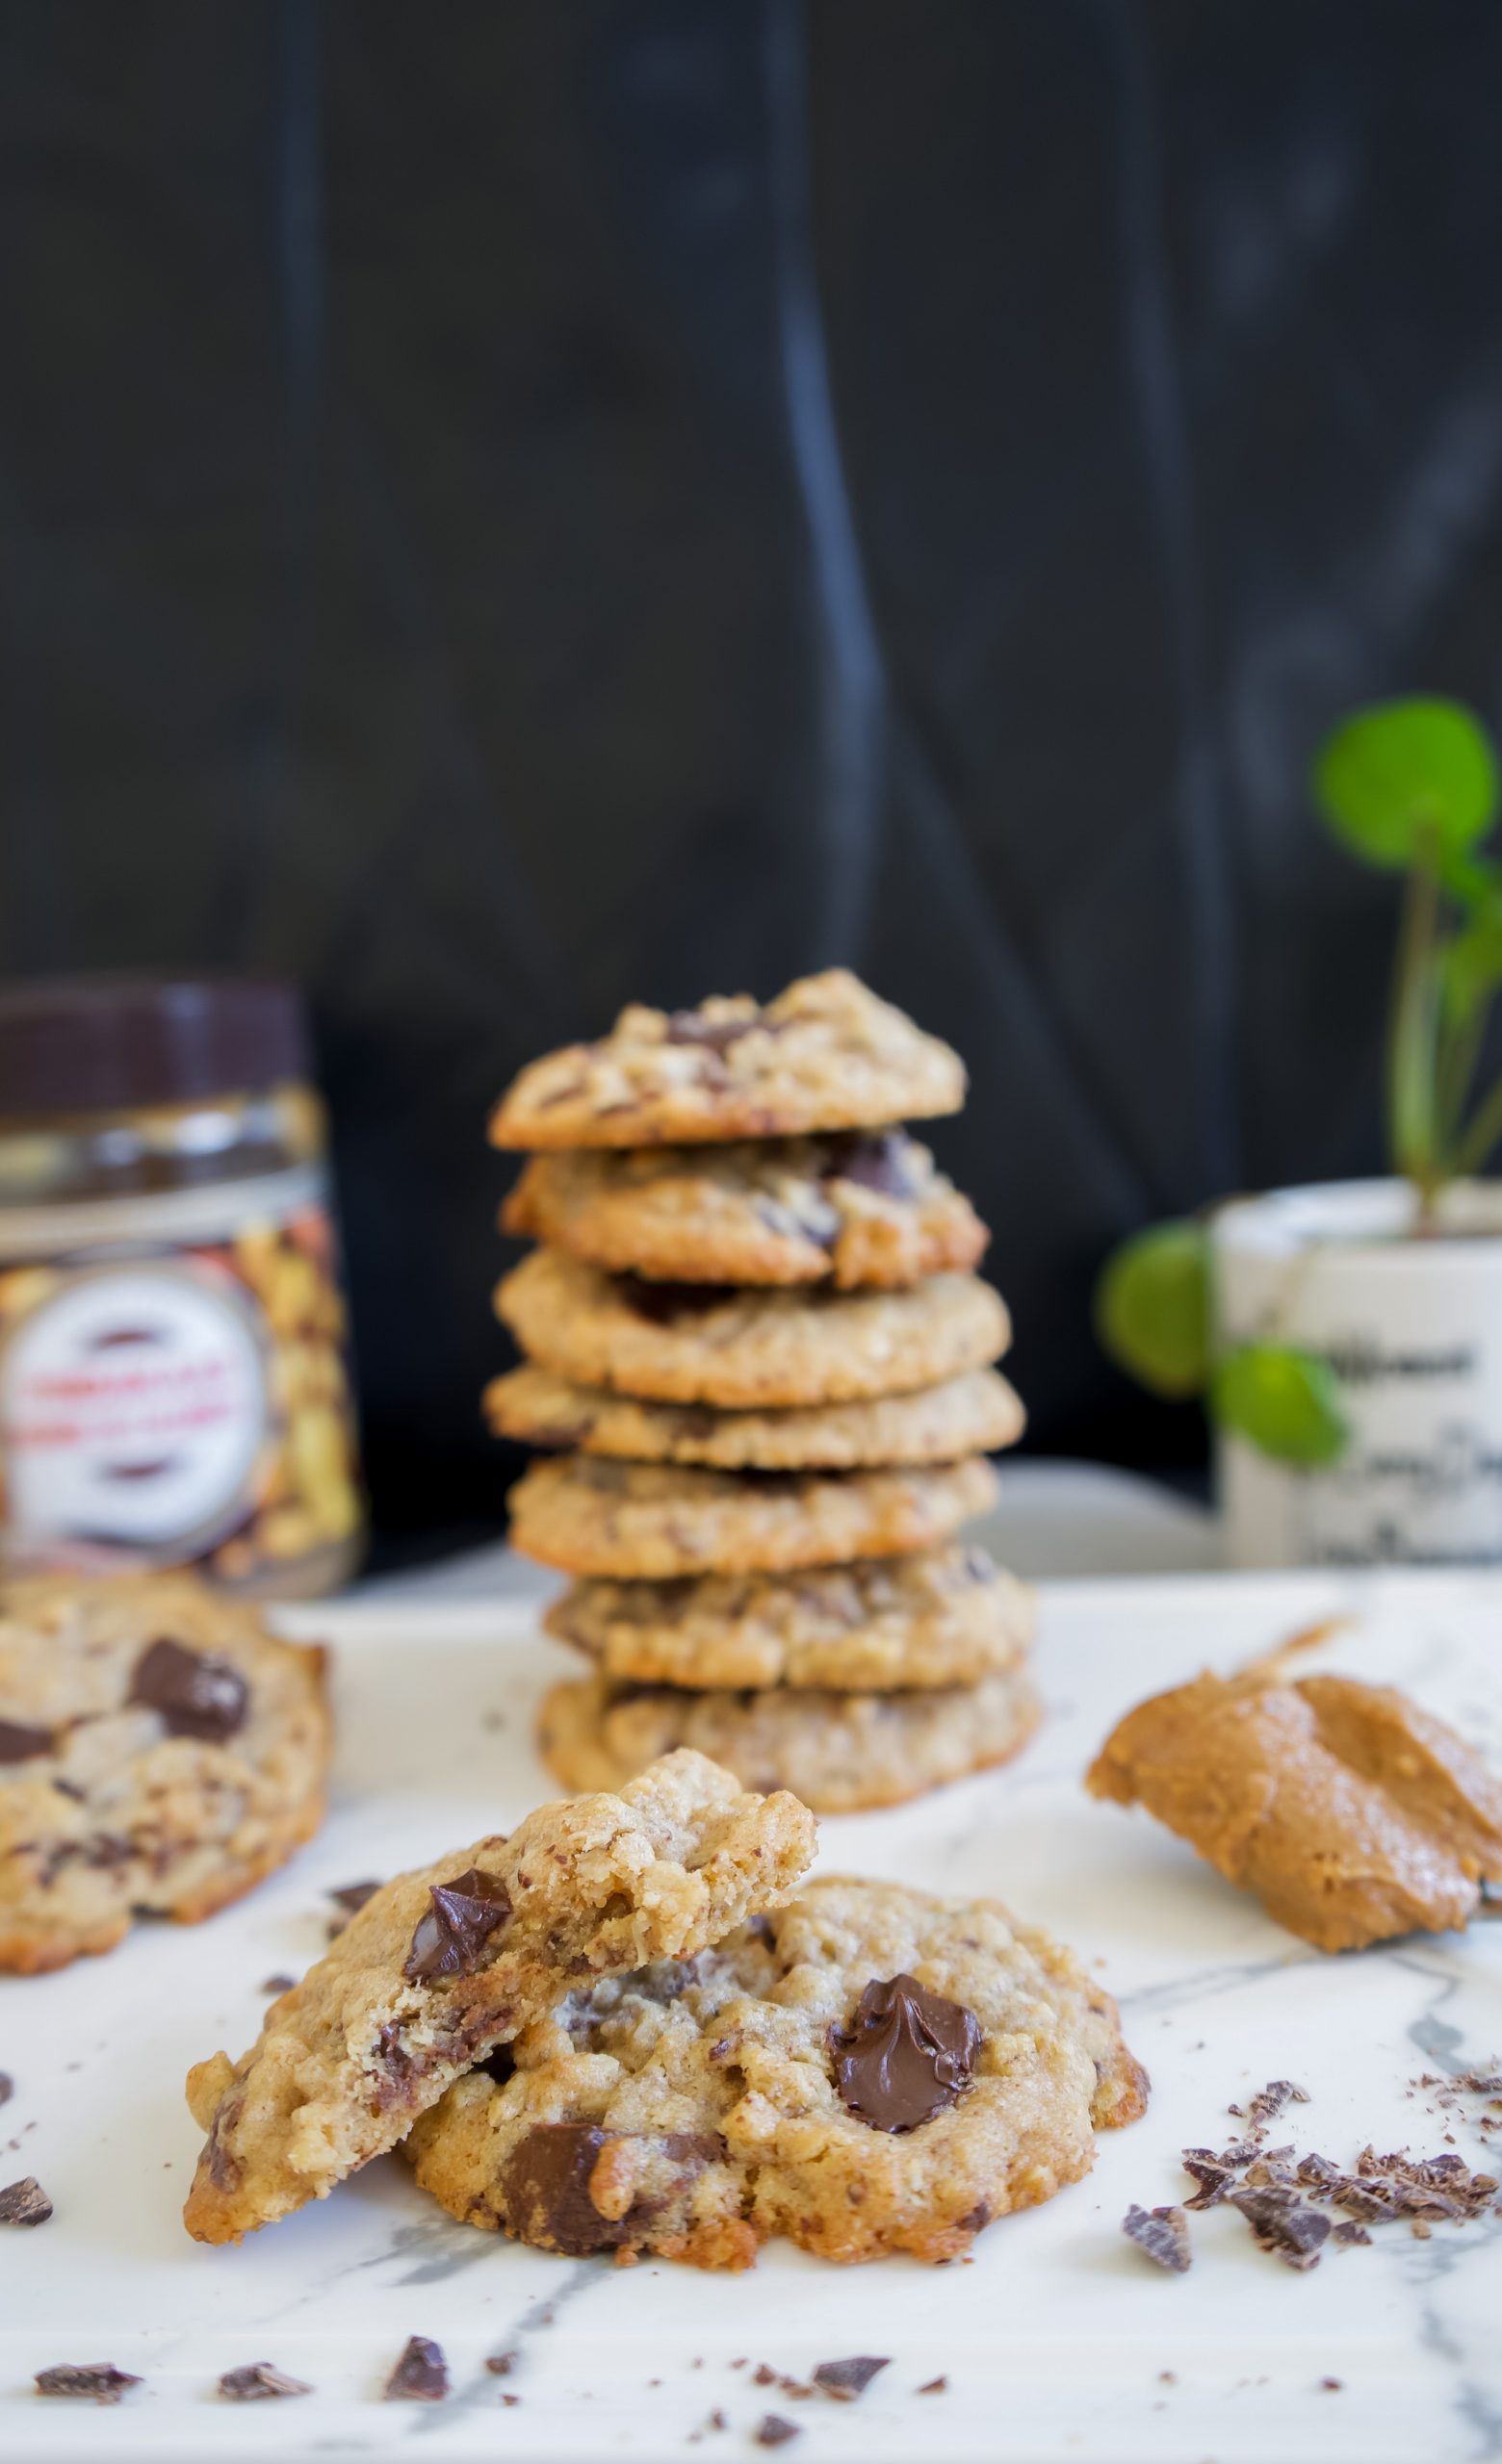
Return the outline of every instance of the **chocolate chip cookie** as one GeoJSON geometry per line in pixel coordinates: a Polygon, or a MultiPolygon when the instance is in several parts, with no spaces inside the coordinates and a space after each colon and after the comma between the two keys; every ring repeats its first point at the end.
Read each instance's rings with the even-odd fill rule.
{"type": "Polygon", "coordinates": [[[939,1274],[905,1292],[840,1294],[826,1287],[739,1290],[616,1277],[554,1250],[535,1250],[502,1281],[495,1308],[529,1357],[574,1383],[661,1400],[744,1410],[815,1405],[904,1393],[953,1378],[999,1358],[1010,1341],[1010,1322],[997,1293],[971,1274],[939,1274]]]}
{"type": "Polygon", "coordinates": [[[1014,1669],[985,1677],[972,1686],[873,1693],[776,1687],[753,1692],[703,1691],[616,1684],[600,1677],[559,1682],[543,1698],[538,1724],[539,1752],[562,1785],[579,1788],[613,1785],[670,1747],[690,1743],[756,1785],[785,1785],[818,1812],[838,1812],[895,1804],[1016,1756],[1032,1735],[1042,1715],[1038,1699],[1024,1671],[1014,1669]]]}
{"type": "Polygon", "coordinates": [[[135,1576],[98,1580],[38,1577],[0,1584],[0,1971],[39,1972],[116,1946],[140,1912],[194,1922],[236,1899],[283,1862],[321,1824],[331,1744],[322,1651],[275,1639],[249,1607],[220,1598],[188,1576],[135,1576]]]}
{"type": "Polygon", "coordinates": [[[660,1579],[707,1572],[727,1574],[781,1570],[914,1551],[946,1538],[967,1519],[986,1510],[996,1497],[996,1475],[984,1457],[915,1469],[828,1474],[739,1473],[621,1462],[575,1454],[531,1466],[509,1494],[511,1539],[520,1552],[579,1576],[660,1579]]]}
{"type": "Polygon", "coordinates": [[[532,1364],[492,1380],[483,1400],[494,1432],[539,1447],[577,1447],[588,1454],[637,1461],[693,1465],[727,1471],[849,1470],[945,1462],[1011,1446],[1023,1433],[1026,1416],[1013,1387],[996,1371],[978,1370],[915,1393],[864,1401],[766,1411],[725,1412],[709,1405],[658,1403],[573,1383],[532,1364]]]}
{"type": "Polygon", "coordinates": [[[189,2231],[201,2242],[230,2242],[302,2206],[399,2140],[454,2078],[555,2006],[562,1980],[692,1953],[792,1889],[814,1853],[814,1820],[792,1797],[744,1795],[730,1775],[694,1754],[671,1754],[616,1794],[541,1807],[510,1835],[491,1835],[385,1885],[356,1912],[323,1960],[270,2008],[258,2043],[235,2065],[221,2052],[192,2070],[187,2087],[193,2116],[208,2134],[184,2213],[189,2231]]]}
{"type": "Polygon", "coordinates": [[[576,2257],[604,2249],[734,2270],[752,2264],[763,2240],[781,2235],[833,2262],[864,2261],[901,2251],[934,2263],[959,2258],[994,2219],[1047,2200],[1091,2169],[1096,2130],[1127,2124],[1146,2109],[1147,2078],[1124,2044],[1115,2006],[1068,1951],[994,1902],[944,1899],[889,1883],[829,1878],[699,1956],[581,1986],[515,2041],[510,2076],[470,2071],[416,2125],[405,2149],[420,2181],[454,2218],[576,2257]]]}
{"type": "Polygon", "coordinates": [[[745,995],[709,998],[697,1010],[667,1013],[638,1005],[627,1007],[604,1040],[563,1048],[528,1065],[506,1092],[490,1122],[491,1142],[507,1148],[627,1147],[777,1137],[873,1126],[954,1113],[964,1101],[966,1075],[958,1056],[841,968],[795,983],[765,1007],[745,995]]]}
{"type": "Polygon", "coordinates": [[[1230,1881],[1255,1893],[1275,1920],[1324,1952],[1353,1948],[1419,1929],[1444,1931],[1464,1925],[1480,1905],[1482,1878],[1502,1879],[1502,1785],[1458,1734],[1398,1692],[1334,1676],[1310,1676],[1291,1684],[1258,1666],[1228,1680],[1209,1673],[1137,1707],[1117,1726],[1086,1778],[1091,1793],[1124,1804],[1141,1803],[1230,1881]]]}
{"type": "Polygon", "coordinates": [[[830,1283],[841,1289],[902,1287],[937,1271],[972,1268],[984,1252],[990,1236],[969,1201],[936,1168],[929,1150],[898,1129],[708,1147],[575,1151],[533,1157],[502,1209],[502,1226],[604,1268],[676,1281],[764,1285],[830,1283]]]}
{"type": "Polygon", "coordinates": [[[551,1632],[590,1655],[606,1679],[693,1688],[811,1688],[868,1692],[964,1685],[1019,1663],[1030,1643],[1034,1622],[1033,1595],[978,1549],[948,1545],[888,1560],[870,1559],[790,1575],[711,1576],[666,1582],[596,1580],[574,1583],[543,1620],[551,1632]]]}

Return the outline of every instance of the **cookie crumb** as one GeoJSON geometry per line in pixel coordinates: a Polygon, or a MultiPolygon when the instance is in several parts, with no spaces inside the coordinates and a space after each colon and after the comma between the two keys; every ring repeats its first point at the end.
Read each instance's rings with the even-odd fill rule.
{"type": "Polygon", "coordinates": [[[1120,2228],[1158,2266],[1168,2272],[1184,2272],[1190,2268],[1192,2256],[1187,2217],[1182,2207],[1175,2205],[1147,2210],[1136,2204],[1129,2207],[1120,2228]]]}
{"type": "Polygon", "coordinates": [[[112,2364],[93,2365],[59,2365],[45,2368],[35,2374],[35,2382],[39,2395],[51,2398],[92,2399],[100,2403],[117,2404],[128,2389],[143,2382],[139,2375],[122,2372],[112,2364]]]}
{"type": "Polygon", "coordinates": [[[308,2383],[299,2381],[264,2361],[230,2370],[220,2376],[217,2393],[223,2399],[235,2401],[246,2401],[304,2396],[314,2391],[308,2383]]]}
{"type": "Polygon", "coordinates": [[[449,2392],[448,2367],[442,2349],[433,2340],[418,2336],[411,2336],[384,2388],[384,2400],[412,2400],[435,2402],[445,2400],[449,2392]]]}
{"type": "Polygon", "coordinates": [[[28,2176],[20,2179],[0,2190],[0,2223],[30,2227],[44,2223],[54,2213],[52,2202],[36,2178],[28,2176]]]}
{"type": "Polygon", "coordinates": [[[814,2385],[836,2400],[852,2401],[859,2398],[874,2377],[890,2365],[890,2358],[862,2355],[822,2363],[816,2367],[813,2375],[814,2385]]]}

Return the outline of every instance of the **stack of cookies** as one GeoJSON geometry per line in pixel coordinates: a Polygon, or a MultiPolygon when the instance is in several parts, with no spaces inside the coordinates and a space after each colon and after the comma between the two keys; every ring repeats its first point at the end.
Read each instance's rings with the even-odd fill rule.
{"type": "Polygon", "coordinates": [[[675,1746],[693,1745],[757,1787],[786,1786],[822,1811],[889,1804],[1016,1754],[1039,1717],[1024,1664],[1032,1629],[1029,1595],[956,1534],[996,1494],[988,1453],[1016,1440],[1024,1420],[1017,1395],[994,1368],[1011,1334],[1000,1297],[971,1271],[989,1237],[972,1209],[898,1123],[959,1110],[966,1079],[957,1056],[840,969],[796,984],[766,1007],[738,996],[677,1014],[629,1007],[604,1041],[552,1053],[521,1073],[491,1123],[496,1144],[535,1150],[503,1212],[503,1225],[543,1244],[499,1287],[497,1307],[528,1359],[486,1391],[496,1431],[565,1453],[527,1473],[510,1498],[515,1545],[576,1578],[547,1624],[596,1664],[546,1697],[540,1739],[545,1760],[567,1787],[610,1788],[675,1746]]]}

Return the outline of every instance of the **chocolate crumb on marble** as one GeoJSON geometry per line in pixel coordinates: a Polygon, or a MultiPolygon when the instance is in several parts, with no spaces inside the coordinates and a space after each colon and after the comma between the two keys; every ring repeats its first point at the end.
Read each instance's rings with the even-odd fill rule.
{"type": "Polygon", "coordinates": [[[1319,2384],[1321,2390],[1331,2392],[1342,2391],[1345,2383],[1338,2377],[1332,2375],[1325,2375],[1320,2379],[1319,2384]]]}
{"type": "Polygon", "coordinates": [[[915,2391],[920,2395],[928,2395],[947,2392],[948,2386],[947,2376],[942,2374],[922,2384],[915,2391]]]}
{"type": "Polygon", "coordinates": [[[49,2398],[89,2399],[107,2404],[117,2403],[128,2390],[142,2383],[139,2375],[122,2372],[112,2364],[91,2365],[55,2365],[35,2373],[35,2384],[39,2395],[49,2398]]]}
{"type": "Polygon", "coordinates": [[[377,1881],[366,1881],[329,1888],[324,1895],[334,1902],[338,1912],[327,1920],[328,1939],[333,1940],[343,1932],[350,1919],[382,1886],[377,1881]]]}
{"type": "Polygon", "coordinates": [[[296,1981],[291,1975],[278,1972],[263,1980],[259,1990],[272,1996],[278,1996],[291,1989],[296,1981]]]}
{"type": "Polygon", "coordinates": [[[1147,2210],[1133,2203],[1123,2220],[1122,2229],[1157,2266],[1170,2272],[1187,2272],[1192,2259],[1187,2218],[1182,2206],[1167,2206],[1147,2210]]]}
{"type": "Polygon", "coordinates": [[[446,2399],[449,2392],[448,2367],[441,2348],[432,2340],[419,2336],[411,2336],[385,2386],[383,2400],[437,2402],[446,2399]]]}
{"type": "Polygon", "coordinates": [[[265,2361],[231,2369],[222,2374],[217,2384],[220,2398],[233,2401],[247,2401],[300,2397],[313,2392],[310,2384],[298,2380],[265,2361]]]}
{"type": "Polygon", "coordinates": [[[14,2093],[14,2083],[13,2077],[0,2070],[0,2107],[9,2101],[14,2093]]]}
{"type": "Polygon", "coordinates": [[[755,2444],[772,2450],[794,2439],[801,2434],[799,2426],[780,2416],[769,2414],[763,2418],[753,2434],[755,2444]]]}
{"type": "Polygon", "coordinates": [[[512,2348],[501,2351],[486,2357],[484,2365],[487,2372],[498,2376],[510,2375],[518,2357],[516,2350],[512,2348]]]}
{"type": "Polygon", "coordinates": [[[814,2385],[836,2400],[850,2401],[859,2398],[876,2375],[890,2365],[890,2357],[860,2355],[818,2364],[813,2374],[814,2385]]]}
{"type": "Polygon", "coordinates": [[[759,2365],[753,2374],[753,2383],[764,2388],[778,2383],[778,2374],[767,2365],[764,2363],[759,2365]]]}
{"type": "Polygon", "coordinates": [[[0,2189],[0,2224],[33,2227],[43,2223],[51,2218],[54,2212],[52,2203],[35,2177],[27,2176],[0,2189]]]}
{"type": "Polygon", "coordinates": [[[1296,2270],[1305,2271],[1318,2264],[1322,2249],[1331,2233],[1330,2220],[1315,2209],[1303,2204],[1294,2194],[1272,2190],[1239,2190],[1230,2194],[1230,2202],[1247,2219],[1258,2246],[1296,2270]]]}

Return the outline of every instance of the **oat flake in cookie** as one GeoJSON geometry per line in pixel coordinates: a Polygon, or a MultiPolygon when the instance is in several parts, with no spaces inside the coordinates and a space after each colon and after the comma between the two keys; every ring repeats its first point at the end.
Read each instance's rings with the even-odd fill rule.
{"type": "Polygon", "coordinates": [[[994,1565],[983,1550],[951,1544],[893,1558],[872,1559],[782,1575],[716,1576],[663,1581],[577,1581],[545,1614],[547,1630],[588,1654],[608,1679],[698,1689],[774,1687],[876,1692],[966,1685],[1020,1663],[1032,1640],[1036,1606],[1027,1586],[994,1565]]]}
{"type": "Polygon", "coordinates": [[[712,1147],[575,1150],[532,1158],[502,1209],[502,1227],[605,1268],[662,1279],[759,1285],[831,1283],[842,1289],[903,1287],[935,1272],[974,1267],[990,1237],[971,1205],[936,1168],[929,1150],[898,1129],[712,1147]]]}
{"type": "Polygon", "coordinates": [[[539,1752],[562,1785],[578,1788],[614,1785],[673,1746],[690,1745],[740,1774],[748,1785],[784,1785],[817,1812],[839,1812],[893,1805],[1014,1758],[1032,1737],[1043,1715],[1038,1696],[1023,1669],[987,1676],[971,1686],[869,1693],[776,1687],[755,1692],[688,1691],[667,1686],[613,1685],[598,1678],[559,1682],[544,1696],[538,1722],[539,1752]]]}
{"type": "Polygon", "coordinates": [[[1063,1948],[993,1903],[944,1899],[891,1884],[833,1878],[808,1885],[792,1903],[694,1957],[582,1986],[516,2040],[514,2072],[504,2083],[471,2071],[418,2121],[404,2149],[421,2182],[456,2218],[576,2256],[602,2250],[734,2269],[751,2264],[762,2241],[780,2234],[832,2261],[862,2261],[902,2250],[934,2263],[962,2256],[983,2226],[1015,2209],[1043,2202],[1090,2169],[1096,2130],[1134,2120],[1146,2107],[1146,2078],[1123,2043],[1114,2005],[1063,1948]]]}
{"type": "Polygon", "coordinates": [[[746,995],[708,998],[697,1010],[665,1013],[634,1003],[621,1013],[607,1039],[558,1050],[525,1067],[501,1102],[489,1128],[494,1144],[511,1148],[627,1147],[793,1136],[952,1114],[962,1106],[967,1079],[959,1057],[841,968],[796,982],[764,1007],[746,995]]]}
{"type": "Polygon", "coordinates": [[[189,1575],[20,1578],[0,1584],[0,1968],[35,1973],[117,1945],[141,1911],[194,1922],[237,1898],[283,1862],[322,1821],[331,1739],[322,1651],[274,1638],[250,1607],[217,1596],[189,1575]]]}
{"type": "Polygon", "coordinates": [[[510,1493],[511,1538],[521,1552],[578,1576],[669,1578],[710,1571],[732,1574],[834,1564],[857,1557],[896,1554],[941,1542],[996,1500],[996,1474],[982,1456],[950,1465],[842,1474],[725,1474],[700,1469],[634,1464],[576,1455],[533,1465],[510,1493]]]}
{"type": "Polygon", "coordinates": [[[558,1252],[536,1250],[502,1281],[495,1296],[496,1310],[529,1357],[576,1383],[665,1401],[751,1410],[824,1404],[913,1392],[995,1362],[1010,1345],[1010,1320],[997,1293],[972,1274],[939,1274],[905,1292],[840,1294],[823,1288],[782,1290],[655,1283],[631,1275],[612,1276],[558,1252]]]}
{"type": "Polygon", "coordinates": [[[229,2242],[305,2204],[400,2139],[453,2079],[554,2006],[562,1981],[694,1952],[755,1912],[778,1904],[795,1885],[814,1852],[813,1816],[790,1797],[745,1795],[728,1773],[694,1754],[672,1754],[619,1792],[539,1808],[510,1836],[488,1836],[384,1886],[352,1917],[324,1958],[270,2012],[256,2045],[235,2065],[219,2053],[189,2074],[189,2106],[208,2135],[184,2213],[189,2231],[205,2242],[229,2242]]]}

